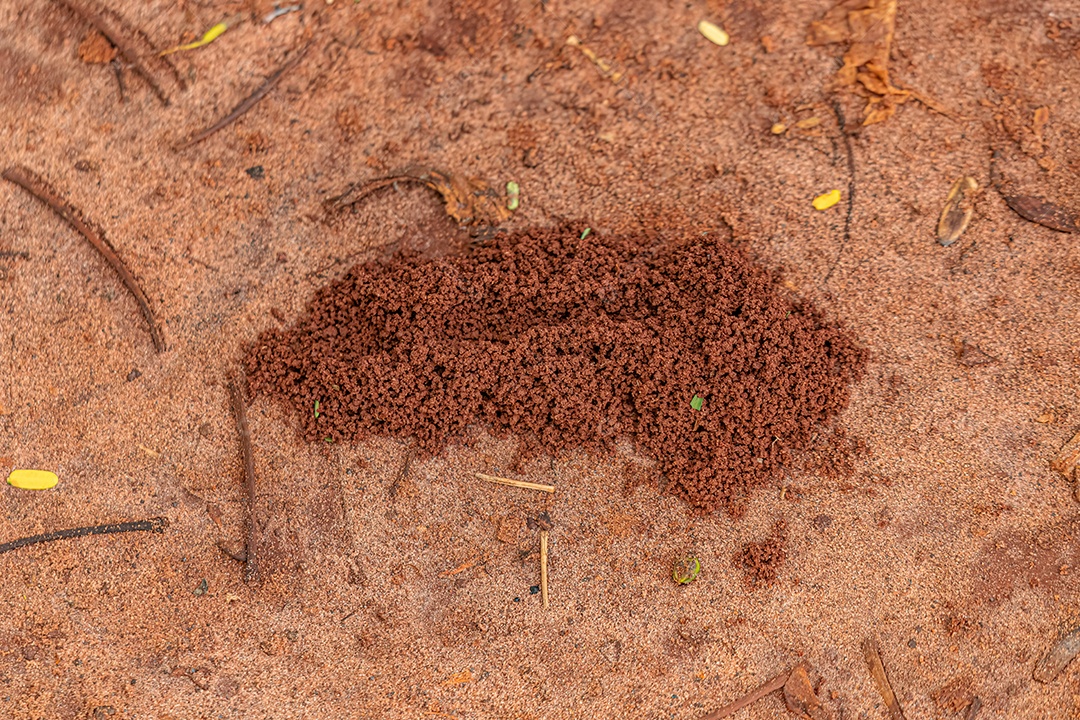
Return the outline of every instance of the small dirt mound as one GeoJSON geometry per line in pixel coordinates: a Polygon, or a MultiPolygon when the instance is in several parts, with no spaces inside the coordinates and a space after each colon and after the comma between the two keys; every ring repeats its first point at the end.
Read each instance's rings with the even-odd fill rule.
{"type": "Polygon", "coordinates": [[[579,230],[537,230],[499,239],[460,255],[431,260],[406,251],[385,262],[364,264],[316,294],[303,317],[290,330],[265,332],[251,349],[245,363],[253,390],[282,400],[297,410],[307,440],[357,441],[372,435],[416,438],[418,448],[432,454],[462,437],[468,424],[485,423],[497,433],[517,433],[547,452],[577,447],[593,451],[609,450],[621,436],[658,461],[671,489],[696,508],[739,510],[750,488],[777,476],[788,453],[805,447],[816,425],[826,422],[847,404],[849,384],[861,375],[866,359],[847,332],[827,322],[809,304],[793,305],[776,293],[766,275],[721,239],[704,237],[673,245],[645,244],[639,238],[580,238],[579,230]]]}

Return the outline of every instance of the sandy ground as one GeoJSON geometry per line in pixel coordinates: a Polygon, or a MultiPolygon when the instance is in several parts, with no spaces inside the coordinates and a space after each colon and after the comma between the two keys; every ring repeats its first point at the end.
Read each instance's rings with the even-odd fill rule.
{"type": "MultiPolygon", "coordinates": [[[[810,664],[828,708],[844,719],[888,716],[863,662],[860,642],[875,637],[908,719],[963,717],[940,698],[943,687],[982,698],[981,718],[1059,718],[1080,716],[1080,666],[1045,685],[1031,681],[1032,666],[1061,633],[1079,624],[1080,522],[1072,489],[1047,463],[1080,426],[1079,253],[1074,237],[1021,220],[990,185],[991,150],[1001,149],[1009,176],[1026,190],[1080,211],[1080,7],[1074,2],[901,2],[892,57],[893,78],[934,98],[964,119],[950,119],[910,101],[887,122],[856,130],[862,100],[827,88],[843,49],[806,47],[806,29],[830,2],[582,3],[319,3],[265,25],[247,20],[201,51],[172,56],[187,89],[151,62],[172,102],[165,108],[136,74],[124,70],[125,103],[112,68],[78,59],[89,26],[55,3],[7,0],[0,5],[0,163],[33,167],[100,226],[141,280],[162,322],[170,350],[156,355],[135,302],[85,241],[17,186],[0,182],[0,473],[21,466],[56,470],[62,483],[50,492],[0,490],[0,541],[60,528],[163,515],[167,533],[93,536],[0,555],[0,715],[15,718],[696,718],[801,660],[810,664]],[[857,450],[851,472],[800,471],[754,497],[744,518],[698,517],[651,485],[632,482],[645,458],[572,454],[517,463],[516,441],[485,436],[401,472],[407,449],[390,439],[357,446],[304,445],[285,409],[258,398],[251,407],[265,582],[251,587],[216,542],[239,543],[243,535],[242,464],[225,382],[259,332],[298,315],[313,291],[357,262],[406,246],[441,252],[467,241],[428,189],[407,186],[371,197],[354,213],[327,219],[321,201],[348,186],[418,163],[523,187],[511,228],[583,219],[599,231],[685,234],[727,230],[793,294],[810,298],[854,331],[872,358],[840,423],[857,450]],[[751,591],[731,558],[745,542],[763,539],[780,517],[789,527],[788,559],[773,587],[751,591]],[[177,153],[171,146],[226,113],[310,36],[309,54],[257,108],[201,144],[177,153]],[[949,186],[965,173],[982,186],[971,227],[953,247],[940,247],[933,234],[949,186]],[[550,609],[540,605],[536,534],[524,520],[546,508],[553,516],[550,609]],[[474,469],[558,485],[552,497],[475,482],[474,469]],[[703,561],[701,578],[684,588],[670,581],[671,561],[690,551],[703,561]],[[845,238],[849,169],[833,100],[848,119],[856,193],[845,238]],[[727,48],[706,43],[694,26],[707,16],[731,32],[727,48]],[[620,75],[617,83],[565,39],[573,33],[620,75]],[[846,194],[839,206],[817,213],[810,199],[835,187],[846,194]],[[819,126],[774,136],[771,125],[819,116],[819,126]],[[1032,113],[1050,108],[1041,139],[1031,130],[1032,113]]],[[[107,5],[161,49],[189,39],[241,8],[238,3],[112,0],[107,5]]],[[[788,717],[775,693],[740,714],[745,719],[788,717]]]]}

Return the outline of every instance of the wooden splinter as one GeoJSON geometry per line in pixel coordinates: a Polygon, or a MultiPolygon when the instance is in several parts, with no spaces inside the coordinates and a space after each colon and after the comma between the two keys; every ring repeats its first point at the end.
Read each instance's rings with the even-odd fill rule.
{"type": "Polygon", "coordinates": [[[540,541],[541,591],[543,608],[547,609],[549,607],[548,584],[548,530],[540,530],[540,541]]]}

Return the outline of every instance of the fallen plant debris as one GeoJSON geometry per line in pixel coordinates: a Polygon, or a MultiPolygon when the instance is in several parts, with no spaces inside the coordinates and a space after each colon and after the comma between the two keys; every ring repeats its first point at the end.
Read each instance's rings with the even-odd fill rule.
{"type": "Polygon", "coordinates": [[[938,242],[943,246],[947,247],[953,244],[965,231],[973,215],[974,209],[974,196],[978,189],[978,184],[972,177],[962,176],[955,181],[946,199],[937,228],[937,234],[938,242]]]}
{"type": "Polygon", "coordinates": [[[1002,192],[1002,196],[1009,207],[1024,219],[1056,231],[1066,233],[1080,233],[1080,225],[1075,217],[1052,202],[1042,197],[1029,195],[1016,195],[1002,192]]]}
{"type": "Polygon", "coordinates": [[[674,580],[677,584],[684,585],[691,583],[697,578],[701,570],[701,566],[700,562],[697,558],[688,556],[676,560],[673,565],[672,575],[674,580]]]}
{"type": "Polygon", "coordinates": [[[1077,432],[1062,448],[1051,464],[1051,468],[1067,479],[1074,482],[1074,494],[1077,500],[1080,501],[1080,471],[1077,466],[1080,462],[1080,432],[1077,432]]]}
{"type": "Polygon", "coordinates": [[[575,35],[570,35],[566,41],[566,45],[577,48],[581,53],[595,65],[600,72],[614,84],[618,84],[623,78],[623,73],[617,70],[608,62],[600,57],[591,49],[582,42],[580,38],[575,35]]]}
{"type": "Polygon", "coordinates": [[[245,492],[247,500],[246,537],[243,559],[245,564],[244,581],[249,583],[259,581],[259,567],[256,556],[257,538],[256,502],[257,500],[253,453],[244,399],[240,384],[230,380],[228,388],[236,419],[238,432],[241,443],[245,482],[245,492]]]}
{"type": "Polygon", "coordinates": [[[157,517],[153,519],[82,527],[49,532],[37,535],[26,537],[0,544],[0,554],[36,544],[91,535],[110,534],[145,531],[159,533],[163,532],[168,523],[164,517],[157,517]]]}
{"type": "Polygon", "coordinates": [[[195,133],[188,139],[173,147],[179,152],[203,141],[215,133],[234,122],[250,110],[269,94],[285,75],[299,64],[306,54],[310,46],[310,42],[303,45],[254,91],[237,105],[226,115],[208,127],[195,133]]]}
{"type": "Polygon", "coordinates": [[[730,35],[723,29],[710,21],[704,20],[700,20],[697,26],[699,33],[708,40],[716,45],[723,47],[728,45],[730,41],[730,35]]]}
{"type": "Polygon", "coordinates": [[[50,471],[30,469],[15,469],[10,472],[7,478],[8,484],[17,488],[29,490],[44,490],[53,488],[58,484],[59,480],[58,476],[54,473],[50,471]]]}
{"type": "Polygon", "coordinates": [[[713,235],[643,248],[640,238],[609,238],[565,228],[499,236],[462,254],[430,260],[405,250],[385,262],[368,262],[317,293],[301,319],[289,330],[269,330],[249,349],[245,362],[252,389],[297,408],[303,435],[310,441],[356,442],[371,436],[415,437],[417,448],[430,455],[463,438],[469,426],[481,421],[499,434],[516,433],[533,451],[556,452],[568,447],[608,452],[619,438],[630,438],[658,461],[670,490],[698,509],[741,511],[751,488],[778,477],[789,454],[808,446],[814,428],[847,405],[849,383],[861,375],[866,357],[845,331],[825,321],[809,303],[794,305],[774,291],[768,277],[737,250],[713,235]],[[687,401],[697,392],[709,408],[713,396],[724,412],[696,412],[687,401]],[[320,399],[320,417],[315,420],[310,409],[320,399]]]}
{"type": "Polygon", "coordinates": [[[80,211],[62,200],[57,192],[34,172],[22,166],[12,166],[3,171],[0,176],[18,185],[47,205],[78,232],[100,253],[119,276],[124,285],[134,297],[142,313],[148,324],[151,337],[156,352],[161,353],[167,349],[158,324],[148,299],[137,280],[114,250],[102,231],[94,227],[85,219],[80,211]]]}
{"type": "Polygon", "coordinates": [[[981,700],[978,696],[974,696],[964,716],[964,720],[975,720],[983,704],[981,700]]]}
{"type": "Polygon", "coordinates": [[[517,207],[518,194],[511,194],[510,184],[507,185],[507,198],[500,197],[498,193],[482,180],[454,174],[431,168],[414,167],[401,173],[350,186],[344,193],[328,200],[327,205],[334,209],[341,209],[355,204],[378,190],[401,183],[420,183],[439,193],[444,201],[447,214],[460,225],[495,226],[505,221],[517,207]]]}
{"type": "Polygon", "coordinates": [[[810,720],[831,720],[832,715],[816,696],[810,683],[805,664],[801,663],[794,666],[791,670],[779,674],[735,701],[703,717],[699,720],[721,720],[748,706],[769,694],[778,690],[783,690],[785,704],[790,712],[810,720]]]}
{"type": "Polygon", "coordinates": [[[201,38],[192,42],[175,46],[166,50],[160,52],[158,56],[163,57],[178,52],[187,51],[199,48],[209,44],[226,32],[229,28],[234,27],[243,20],[243,14],[237,14],[226,20],[216,24],[206,31],[201,38]]]}
{"type": "Polygon", "coordinates": [[[1044,657],[1037,662],[1032,675],[1033,679],[1041,683],[1048,683],[1054,680],[1064,669],[1080,652],[1080,626],[1062,637],[1044,657]]]}
{"type": "Polygon", "coordinates": [[[855,87],[867,100],[862,124],[866,126],[887,120],[894,114],[898,106],[914,98],[934,111],[947,115],[953,115],[946,108],[922,94],[895,86],[890,79],[888,65],[890,52],[895,30],[897,0],[845,0],[832,8],[819,20],[811,23],[807,39],[807,45],[817,46],[841,43],[851,43],[843,58],[843,65],[836,75],[836,85],[843,87],[855,87]]]}
{"type": "Polygon", "coordinates": [[[880,648],[876,640],[872,638],[868,638],[863,641],[862,646],[865,661],[872,678],[888,710],[892,720],[905,720],[904,714],[886,673],[881,656],[880,648]]]}
{"type": "Polygon", "coordinates": [[[545,610],[549,607],[548,582],[548,553],[549,529],[540,529],[540,570],[542,605],[545,610]]]}
{"type": "Polygon", "coordinates": [[[478,478],[485,481],[525,489],[530,489],[548,493],[554,493],[555,487],[550,485],[540,484],[488,475],[477,472],[473,474],[478,478]]]}
{"type": "Polygon", "coordinates": [[[954,339],[954,351],[956,355],[957,362],[961,365],[967,367],[974,367],[996,363],[998,359],[982,350],[978,345],[970,342],[966,339],[954,339]]]}
{"type": "MultiPolygon", "coordinates": [[[[141,60],[133,42],[126,37],[132,33],[126,33],[115,27],[111,23],[100,10],[95,10],[92,2],[87,0],[56,0],[59,4],[67,8],[85,22],[92,26],[114,46],[127,62],[147,83],[163,105],[168,106],[171,102],[160,82],[141,60]]],[[[181,89],[186,88],[182,76],[170,66],[181,89]]]]}

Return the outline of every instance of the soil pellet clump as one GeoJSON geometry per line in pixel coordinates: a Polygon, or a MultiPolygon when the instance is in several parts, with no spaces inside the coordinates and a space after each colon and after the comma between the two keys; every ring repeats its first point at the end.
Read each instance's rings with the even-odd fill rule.
{"type": "Polygon", "coordinates": [[[244,360],[253,391],[275,397],[295,409],[307,441],[356,442],[375,435],[414,439],[418,452],[434,454],[465,437],[468,426],[480,423],[499,434],[514,433],[547,454],[575,448],[605,453],[622,437],[656,460],[669,488],[701,511],[740,510],[751,488],[778,477],[790,454],[808,446],[814,428],[832,419],[848,402],[850,384],[861,376],[866,356],[848,332],[826,319],[808,303],[793,303],[780,296],[765,273],[722,239],[705,236],[678,243],[658,243],[630,237],[580,237],[580,230],[548,229],[501,237],[460,254],[433,259],[403,250],[388,260],[363,264],[315,294],[302,318],[290,329],[266,331],[244,360]]]}

